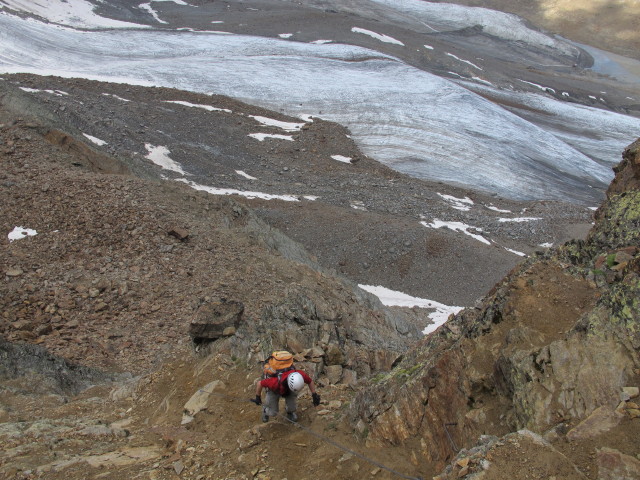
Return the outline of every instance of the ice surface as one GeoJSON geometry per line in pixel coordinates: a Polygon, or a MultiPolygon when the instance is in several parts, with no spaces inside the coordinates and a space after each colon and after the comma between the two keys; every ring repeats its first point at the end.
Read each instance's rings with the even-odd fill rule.
{"type": "MultiPolygon", "coordinates": [[[[586,119],[584,129],[597,125],[598,135],[587,139],[588,146],[578,148],[582,139],[579,129],[563,128],[551,118],[547,131],[455,83],[409,66],[392,57],[365,48],[336,44],[318,45],[239,35],[225,36],[201,33],[134,30],[81,32],[31,21],[0,13],[0,72],[22,72],[171,87],[197,92],[221,94],[296,116],[314,116],[338,122],[348,127],[365,153],[397,170],[419,177],[467,186],[517,199],[560,199],[595,204],[602,193],[589,190],[589,185],[603,189],[613,177],[608,162],[618,161],[621,143],[629,144],[637,135],[640,120],[586,107],[568,107],[555,100],[519,96],[517,100],[537,102],[539,110],[559,112],[560,119],[581,122],[566,109],[580,110],[586,119]]],[[[499,92],[504,96],[517,95],[512,92],[499,92]]]]}
{"type": "Polygon", "coordinates": [[[423,334],[428,334],[434,331],[445,322],[451,314],[456,314],[464,308],[457,306],[450,306],[431,300],[414,297],[407,294],[389,289],[381,286],[363,285],[359,285],[360,288],[378,297],[383,305],[390,306],[415,307],[436,310],[427,316],[435,323],[427,326],[423,331],[423,334]]]}
{"type": "Polygon", "coordinates": [[[301,3],[344,12],[352,12],[361,16],[373,18],[382,22],[394,22],[409,25],[425,27],[428,32],[441,32],[458,30],[480,25],[485,33],[502,39],[521,42],[537,47],[551,48],[561,53],[569,55],[576,54],[578,50],[568,42],[551,36],[527,26],[523,20],[515,15],[478,7],[469,7],[450,3],[430,2],[419,0],[288,0],[292,2],[301,3]]]}
{"type": "Polygon", "coordinates": [[[184,175],[186,173],[179,164],[169,157],[170,152],[168,148],[164,146],[155,146],[148,143],[144,145],[148,152],[145,158],[147,158],[157,165],[164,169],[176,172],[184,175]]]}
{"type": "Polygon", "coordinates": [[[100,16],[93,12],[94,5],[87,1],[83,0],[41,0],[37,1],[31,0],[0,0],[0,9],[10,9],[14,11],[36,15],[50,22],[78,28],[96,29],[109,28],[149,28],[149,26],[114,20],[100,16]]]}
{"type": "Polygon", "coordinates": [[[260,192],[248,191],[243,191],[235,189],[218,188],[199,184],[184,178],[180,178],[175,180],[184,183],[196,190],[203,191],[215,195],[237,195],[249,198],[258,198],[266,200],[279,200],[291,202],[296,202],[300,201],[298,197],[291,195],[277,195],[260,192]]]}

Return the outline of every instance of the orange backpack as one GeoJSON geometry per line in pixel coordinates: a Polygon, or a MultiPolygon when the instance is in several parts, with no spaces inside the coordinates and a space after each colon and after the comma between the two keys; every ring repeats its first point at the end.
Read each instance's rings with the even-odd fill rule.
{"type": "Polygon", "coordinates": [[[275,351],[266,359],[263,370],[265,378],[268,377],[278,376],[287,371],[296,369],[293,365],[293,355],[287,351],[275,351]]]}

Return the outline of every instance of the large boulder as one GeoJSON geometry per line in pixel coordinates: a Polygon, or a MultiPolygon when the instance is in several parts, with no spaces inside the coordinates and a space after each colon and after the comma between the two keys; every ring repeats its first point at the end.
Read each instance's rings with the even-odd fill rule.
{"type": "Polygon", "coordinates": [[[207,303],[201,306],[192,320],[189,329],[189,333],[193,341],[197,343],[204,341],[212,341],[229,334],[229,332],[234,332],[240,325],[243,318],[244,306],[241,302],[231,301],[224,299],[207,303]]]}

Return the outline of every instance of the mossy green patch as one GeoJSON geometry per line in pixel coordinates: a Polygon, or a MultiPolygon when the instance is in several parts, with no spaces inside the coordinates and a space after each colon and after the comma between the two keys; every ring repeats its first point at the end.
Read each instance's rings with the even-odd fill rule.
{"type": "Polygon", "coordinates": [[[376,384],[382,382],[388,375],[385,373],[379,373],[377,374],[370,379],[371,383],[376,384]]]}
{"type": "Polygon", "coordinates": [[[398,368],[394,369],[391,373],[392,376],[398,378],[408,378],[414,375],[417,371],[421,369],[422,365],[420,364],[416,364],[412,366],[407,368],[398,368]]]}
{"type": "Polygon", "coordinates": [[[610,211],[609,214],[611,217],[618,218],[623,221],[625,220],[630,221],[636,221],[640,219],[640,191],[628,191],[621,195],[615,197],[611,202],[613,206],[613,212],[610,211]]]}
{"type": "MultiPolygon", "coordinates": [[[[590,238],[590,243],[599,245],[602,250],[611,250],[630,245],[636,245],[640,243],[640,191],[629,191],[622,194],[615,196],[607,203],[603,213],[603,217],[598,223],[590,238]]],[[[607,257],[607,263],[609,264],[609,257],[607,257]]]]}
{"type": "Polygon", "coordinates": [[[624,328],[628,333],[633,334],[640,333],[640,277],[627,278],[624,282],[616,283],[599,301],[600,306],[604,308],[604,313],[601,308],[590,317],[590,333],[600,336],[605,335],[611,327],[624,328]]]}

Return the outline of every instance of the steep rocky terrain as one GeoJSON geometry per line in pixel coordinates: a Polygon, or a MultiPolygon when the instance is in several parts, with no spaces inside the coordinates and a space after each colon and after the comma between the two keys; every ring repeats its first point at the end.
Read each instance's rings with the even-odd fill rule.
{"type": "MultiPolygon", "coordinates": [[[[179,183],[144,180],[127,174],[128,168],[69,135],[3,110],[0,122],[1,141],[3,226],[5,234],[2,250],[3,280],[2,284],[0,433],[4,449],[0,463],[1,478],[86,478],[100,473],[105,477],[174,478],[179,464],[186,468],[182,478],[227,476],[235,470],[240,478],[251,478],[253,470],[285,468],[282,459],[266,462],[256,452],[268,451],[268,438],[277,443],[282,423],[265,432],[265,443],[257,442],[262,430],[252,431],[260,412],[247,401],[260,371],[259,363],[271,349],[286,347],[298,352],[298,361],[326,387],[324,415],[307,417],[322,428],[337,429],[333,413],[340,409],[351,385],[375,371],[387,370],[430,320],[418,311],[383,308],[379,301],[347,281],[324,272],[301,247],[257,218],[248,208],[227,198],[197,192],[179,183]],[[188,325],[214,305],[240,301],[243,308],[233,327],[214,343],[214,357],[205,343],[192,344],[188,325]],[[227,383],[220,396],[187,427],[180,426],[186,400],[214,380],[227,383]]],[[[320,444],[300,437],[298,449],[310,449],[320,444]]],[[[331,446],[320,447],[330,459],[335,456],[331,446]]]]}
{"type": "MultiPolygon", "coordinates": [[[[0,478],[15,479],[354,479],[640,479],[640,336],[640,232],[640,140],[626,150],[591,230],[592,212],[583,206],[552,202],[519,202],[401,175],[361,154],[346,128],[312,117],[294,132],[295,144],[247,140],[250,133],[281,134],[283,129],[258,121],[260,117],[291,123],[301,120],[221,96],[17,73],[0,77],[0,382],[0,478]],[[297,363],[316,379],[323,402],[315,409],[306,391],[301,397],[297,426],[280,416],[263,425],[258,408],[250,402],[263,359],[276,347],[294,351],[297,363]],[[385,307],[355,283],[388,286],[418,296],[469,307],[433,333],[423,337],[429,310],[385,307]],[[190,164],[192,180],[229,189],[290,196],[293,202],[213,195],[189,187],[151,158],[153,150],[170,144],[172,157],[190,164]],[[472,226],[468,232],[429,228],[418,220],[441,218],[472,226]],[[504,217],[536,217],[536,222],[505,221],[504,217]],[[338,151],[353,159],[347,163],[330,158],[338,151]],[[472,237],[481,234],[491,239],[488,246],[472,237]]],[[[164,24],[145,9],[117,1],[99,6],[110,16],[164,28],[211,29],[210,14],[232,32],[277,37],[294,28],[296,42],[323,38],[375,48],[436,74],[473,79],[473,67],[446,51],[456,44],[465,52],[499,52],[485,64],[487,79],[502,85],[521,77],[525,92],[554,80],[548,95],[570,89],[572,101],[624,113],[637,113],[636,87],[590,71],[588,53],[530,67],[540,52],[501,43],[477,27],[437,35],[399,20],[384,26],[412,47],[402,51],[352,31],[353,22],[375,30],[381,24],[375,14],[353,17],[349,2],[306,2],[296,10],[286,3],[249,0],[241,2],[199,2],[184,16],[179,2],[155,2],[164,24]]],[[[549,30],[637,58],[637,2],[460,0],[461,4],[488,6],[514,12],[549,30]]]]}
{"type": "MultiPolygon", "coordinates": [[[[281,134],[283,129],[261,125],[252,117],[260,116],[300,124],[300,120],[219,96],[202,95],[164,88],[150,88],[30,75],[10,75],[0,82],[4,105],[18,116],[35,116],[45,129],[62,131],[78,140],[95,155],[102,154],[93,164],[107,165],[113,171],[127,170],[142,178],[172,179],[178,175],[149,161],[146,145],[171,145],[170,158],[191,166],[193,182],[225,189],[289,196],[300,201],[276,201],[234,196],[262,219],[302,245],[325,268],[336,271],[361,284],[379,285],[449,305],[470,306],[521,260],[520,254],[530,254],[546,245],[584,237],[590,225],[593,212],[583,206],[551,201],[517,202],[400,174],[362,154],[342,126],[316,119],[294,134],[296,142],[259,142],[246,136],[257,131],[281,134]],[[471,226],[471,232],[483,233],[490,242],[489,246],[449,228],[425,228],[419,221],[436,219],[471,226]],[[339,162],[331,158],[337,151],[353,159],[352,163],[339,162]],[[532,222],[503,221],[513,217],[536,218],[532,222]],[[107,143],[98,146],[85,135],[107,143]],[[197,104],[225,110],[207,111],[197,104]],[[460,207],[453,199],[468,199],[460,207]],[[250,174],[252,178],[242,177],[238,171],[250,174]],[[184,102],[192,107],[170,102],[184,102]]],[[[64,135],[48,134],[51,141],[66,148],[64,135]]],[[[162,204],[175,209],[183,202],[169,199],[162,204]]],[[[89,157],[82,164],[92,164],[89,157]]]]}
{"type": "Polygon", "coordinates": [[[25,236],[3,243],[0,435],[4,446],[0,471],[5,478],[83,479],[88,478],[264,478],[330,478],[462,478],[637,478],[637,449],[638,322],[638,143],[628,149],[589,237],[524,261],[473,308],[467,309],[433,334],[416,341],[429,320],[418,309],[385,309],[377,300],[317,264],[300,246],[259,219],[247,206],[227,198],[194,191],[181,184],[131,176],[132,165],[95,150],[78,137],[51,127],[45,116],[17,116],[14,108],[2,111],[1,136],[3,231],[25,236]],[[314,410],[307,395],[301,398],[301,420],[298,429],[283,418],[262,425],[257,408],[248,402],[260,371],[259,362],[271,348],[293,349],[299,364],[316,376],[324,401],[314,410]],[[191,321],[230,301],[243,303],[243,310],[214,342],[193,344],[189,334],[191,321]]]}
{"type": "Polygon", "coordinates": [[[390,373],[375,378],[371,387],[357,394],[351,414],[367,432],[371,443],[414,445],[416,454],[442,466],[456,457],[439,478],[459,478],[478,471],[476,478],[638,478],[640,474],[640,452],[636,441],[639,432],[638,387],[640,383],[639,330],[639,217],[640,140],[625,150],[623,162],[616,168],[617,175],[608,192],[608,199],[597,212],[597,221],[586,241],[572,241],[558,249],[524,262],[501,281],[477,308],[465,310],[433,334],[420,341],[390,373]]]}

